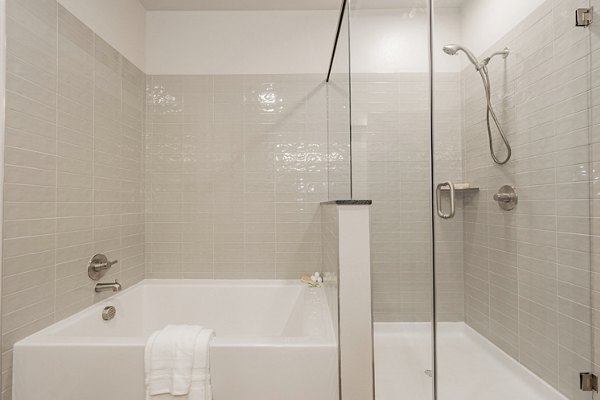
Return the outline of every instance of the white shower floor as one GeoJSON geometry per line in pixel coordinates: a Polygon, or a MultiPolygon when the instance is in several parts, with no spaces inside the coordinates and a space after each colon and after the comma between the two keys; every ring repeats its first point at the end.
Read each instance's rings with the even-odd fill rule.
{"type": "MultiPolygon", "coordinates": [[[[503,352],[464,323],[442,323],[439,327],[438,342],[439,396],[441,400],[567,400],[561,394],[503,352]]],[[[375,328],[375,350],[376,400],[432,400],[432,379],[425,374],[425,370],[431,369],[431,325],[422,323],[376,323],[375,328]]]]}

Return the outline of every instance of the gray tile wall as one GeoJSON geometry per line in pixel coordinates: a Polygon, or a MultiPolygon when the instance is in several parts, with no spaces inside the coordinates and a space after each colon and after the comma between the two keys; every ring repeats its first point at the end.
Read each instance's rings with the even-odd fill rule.
{"type": "MultiPolygon", "coordinates": [[[[573,9],[587,5],[586,1],[567,1],[549,0],[489,50],[496,50],[509,45],[511,54],[506,61],[495,59],[490,66],[494,101],[513,148],[513,158],[504,167],[494,166],[489,154],[485,124],[484,93],[479,75],[470,67],[463,72],[465,177],[470,183],[480,186],[481,192],[466,199],[464,207],[465,307],[466,322],[505,351],[566,395],[569,399],[590,398],[578,390],[579,372],[589,370],[591,361],[590,222],[590,82],[596,82],[590,74],[590,30],[574,27],[573,9]],[[493,193],[505,183],[516,186],[520,198],[518,207],[512,212],[503,212],[492,199],[493,193]]],[[[496,136],[496,147],[501,146],[496,136]]]]}
{"type": "Polygon", "coordinates": [[[295,278],[321,269],[321,227],[320,202],[327,200],[327,148],[326,93],[322,75],[218,76],[148,76],[146,160],[147,276],[154,278],[295,278]]]}
{"type": "MultiPolygon", "coordinates": [[[[331,75],[330,80],[326,85],[327,99],[327,122],[328,198],[330,200],[345,200],[353,198],[351,191],[351,152],[349,128],[350,124],[350,74],[335,73],[331,75]]],[[[343,55],[336,55],[336,59],[343,59],[343,55]]]]}
{"type": "MultiPolygon", "coordinates": [[[[405,322],[431,320],[432,259],[431,254],[431,172],[429,118],[429,80],[426,73],[404,73],[400,74],[352,74],[352,110],[353,190],[355,198],[372,199],[372,253],[374,317],[376,321],[405,322]]],[[[462,181],[460,99],[460,75],[450,73],[436,75],[435,100],[439,107],[436,123],[435,153],[436,165],[436,181],[462,181]]],[[[459,194],[456,219],[446,221],[436,220],[440,321],[463,321],[463,285],[462,222],[461,199],[459,194]]]]}
{"type": "Polygon", "coordinates": [[[10,399],[12,346],[18,340],[99,300],[93,290],[93,282],[87,277],[86,266],[90,257],[99,251],[119,261],[102,281],[119,278],[126,287],[140,280],[144,277],[143,138],[145,75],[53,0],[9,0],[7,5],[8,55],[5,168],[5,202],[2,316],[3,399],[10,399]]]}
{"type": "MultiPolygon", "coordinates": [[[[463,203],[466,195],[457,191],[456,198],[456,214],[453,219],[445,220],[434,216],[435,241],[435,264],[437,299],[437,321],[464,321],[464,254],[463,231],[464,210],[463,203]]],[[[460,94],[461,80],[460,74],[454,73],[434,73],[434,108],[435,112],[433,142],[434,166],[434,188],[438,183],[449,181],[456,183],[465,183],[463,167],[462,136],[462,106],[460,94]]],[[[444,195],[443,203],[444,211],[450,207],[444,195]]]]}

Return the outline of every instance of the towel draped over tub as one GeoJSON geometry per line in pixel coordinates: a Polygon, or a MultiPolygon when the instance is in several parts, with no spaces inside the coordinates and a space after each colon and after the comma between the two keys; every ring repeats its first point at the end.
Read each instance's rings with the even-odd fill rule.
{"type": "Polygon", "coordinates": [[[212,392],[210,377],[209,352],[210,341],[214,335],[213,330],[191,325],[169,325],[161,330],[154,332],[147,341],[145,349],[145,370],[146,400],[168,400],[172,399],[185,400],[212,400],[212,392]]]}

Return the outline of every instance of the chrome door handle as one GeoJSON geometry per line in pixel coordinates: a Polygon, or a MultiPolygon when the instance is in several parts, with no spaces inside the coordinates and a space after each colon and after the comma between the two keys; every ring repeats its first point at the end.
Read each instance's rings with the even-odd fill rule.
{"type": "Polygon", "coordinates": [[[456,209],[455,208],[455,189],[454,184],[450,181],[449,181],[438,184],[436,190],[436,205],[437,213],[440,218],[446,219],[450,219],[454,217],[456,209]],[[444,213],[442,209],[441,199],[441,195],[443,187],[449,187],[450,203],[450,213],[444,213]]]}

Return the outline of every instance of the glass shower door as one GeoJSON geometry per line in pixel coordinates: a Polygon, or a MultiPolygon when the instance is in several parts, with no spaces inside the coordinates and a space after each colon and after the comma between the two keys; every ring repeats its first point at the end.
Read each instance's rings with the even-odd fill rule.
{"type": "Polygon", "coordinates": [[[592,399],[592,392],[580,390],[580,373],[593,372],[593,246],[596,242],[593,230],[595,163],[594,81],[596,52],[595,26],[575,27],[576,8],[589,6],[586,1],[529,0],[516,2],[480,0],[462,1],[433,0],[433,154],[434,188],[438,187],[434,215],[436,320],[437,399],[592,399]]]}
{"type": "Polygon", "coordinates": [[[371,253],[375,355],[375,393],[378,400],[406,399],[433,400],[432,301],[432,265],[431,172],[429,115],[428,2],[424,0],[386,2],[367,0],[351,0],[350,4],[352,129],[352,186],[354,199],[371,199],[371,253]]]}
{"type": "Polygon", "coordinates": [[[589,26],[591,59],[590,64],[591,71],[589,80],[591,88],[589,98],[591,110],[590,119],[591,123],[590,132],[590,151],[589,155],[591,164],[590,173],[590,197],[591,201],[590,214],[591,219],[590,242],[591,288],[592,296],[591,300],[592,314],[591,324],[592,328],[592,371],[596,376],[600,375],[598,352],[600,336],[598,332],[600,325],[600,319],[597,313],[598,307],[598,292],[600,288],[598,281],[600,266],[598,259],[600,252],[600,224],[598,223],[600,215],[600,139],[599,131],[600,115],[600,81],[598,73],[600,72],[600,26],[598,14],[600,7],[600,0],[591,0],[589,5],[592,12],[592,22],[589,26]]]}

